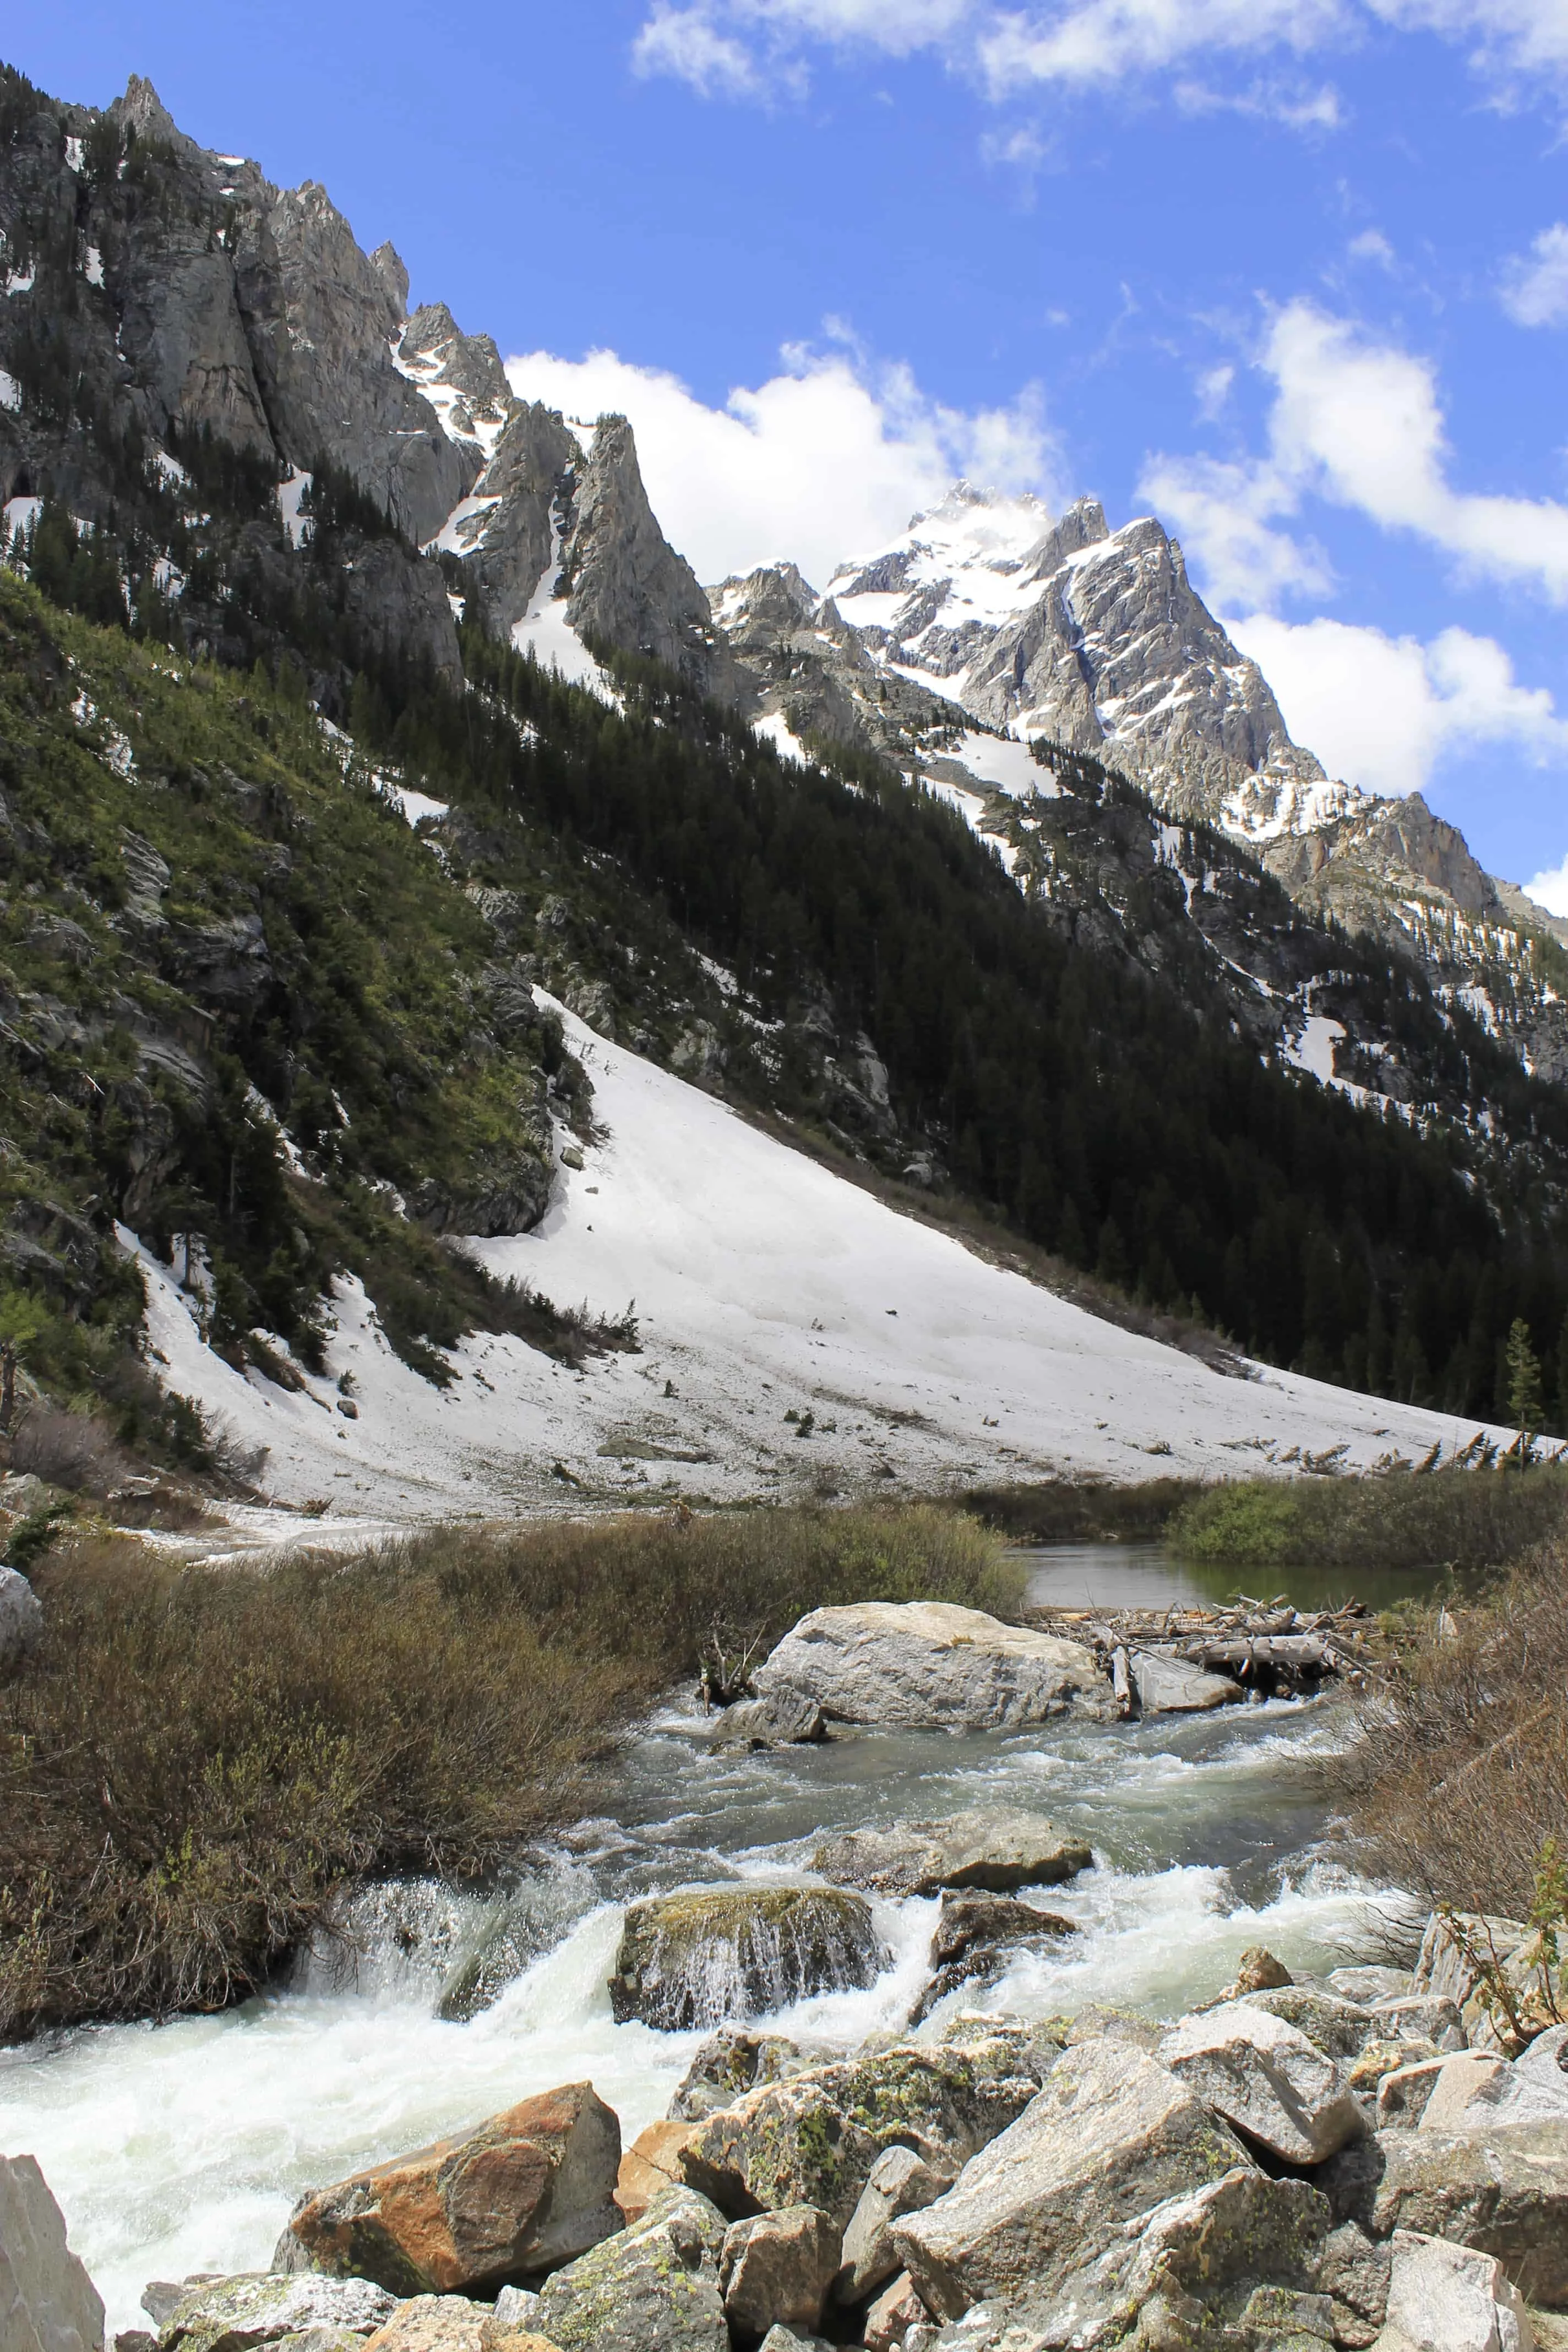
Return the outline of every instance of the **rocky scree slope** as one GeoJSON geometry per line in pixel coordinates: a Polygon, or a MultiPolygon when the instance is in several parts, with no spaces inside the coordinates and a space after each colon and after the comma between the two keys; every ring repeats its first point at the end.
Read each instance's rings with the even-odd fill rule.
{"type": "MultiPolygon", "coordinates": [[[[1425,973],[1352,949],[1283,912],[1243,855],[1168,834],[1147,803],[1085,762],[1051,772],[889,662],[854,624],[856,691],[837,727],[877,706],[910,734],[940,719],[952,768],[929,763],[944,811],[876,749],[840,744],[829,767],[784,763],[746,721],[781,719],[651,515],[625,421],[603,419],[588,448],[566,421],[513,399],[493,347],[429,305],[406,317],[406,276],[388,247],[366,257],[318,187],[279,194],[255,168],[195,148],[139,81],[105,114],[53,103],[11,72],[0,77],[1,464],[11,559],[54,604],[250,678],[259,724],[335,728],[396,805],[428,804],[437,857],[422,852],[428,889],[454,888],[521,991],[542,979],[596,1027],[813,1134],[867,1168],[979,1202],[1042,1246],[1158,1306],[1190,1306],[1283,1361],[1474,1412],[1494,1407],[1500,1340],[1521,1305],[1549,1347],[1568,1301],[1548,1233],[1558,1187],[1560,1099],[1447,1006],[1425,973]],[[1428,1135],[1388,1136],[1259,1063],[1264,1051],[1331,1076],[1338,1027],[1360,1085],[1402,1098],[1428,1135]],[[585,694],[526,660],[545,622],[596,691],[585,694]],[[971,838],[993,805],[1016,884],[971,838]]],[[[433,1229],[526,1224],[543,1196],[497,1186],[456,1147],[437,1169],[364,1166],[433,1229]]],[[[255,1050],[243,1072],[280,1125],[279,1165],[330,1131],[287,1066],[255,1050]]],[[[100,763],[142,760],[140,678],[103,695],[100,763]]],[[[66,898],[82,887],[42,812],[39,862],[20,887],[66,898]]],[[[296,980],[274,950],[260,917],[284,1037],[296,980]]],[[[251,789],[250,761],[203,743],[187,764],[218,760],[251,789]]]]}

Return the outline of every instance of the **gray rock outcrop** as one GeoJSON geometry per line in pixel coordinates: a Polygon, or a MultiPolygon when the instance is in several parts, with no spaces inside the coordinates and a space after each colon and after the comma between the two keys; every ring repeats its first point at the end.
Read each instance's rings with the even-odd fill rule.
{"type": "Polygon", "coordinates": [[[1026,2292],[1043,2298],[1103,2251],[1131,2218],[1250,2165],[1237,2139],[1172,2074],[1139,2051],[1098,2041],[1066,2053],[1019,2119],[967,2165],[952,2189],[929,2208],[893,2225],[893,2243],[922,2299],[931,2310],[954,2320],[984,2298],[1026,2292]]]}
{"type": "Polygon", "coordinates": [[[362,2340],[379,2331],[398,2307],[396,2297],[367,2279],[273,2273],[189,2281],[159,2326],[159,2352],[248,2352],[248,2347],[275,2345],[292,2347],[290,2340],[331,2330],[345,2336],[356,2352],[362,2340]]]}
{"type": "Polygon", "coordinates": [[[563,569],[563,585],[568,590],[567,618],[584,636],[648,656],[686,677],[704,692],[734,704],[747,700],[746,686],[713,622],[711,608],[689,565],[669,547],[648,503],[630,425],[625,417],[606,415],[597,424],[589,457],[577,481],[563,569]]]}
{"type": "Polygon", "coordinates": [[[1229,2125],[1282,2161],[1305,2167],[1321,2163],[1366,2130],[1364,2116],[1341,2068],[1293,2025],[1249,2002],[1236,2000],[1183,2021],[1160,2042],[1159,2061],[1229,2125]]]}
{"type": "Polygon", "coordinates": [[[789,1690],[816,1700],[829,1719],[879,1728],[973,1730],[1026,1726],[1073,1713],[1100,1714],[1107,1702],[1092,1655],[1079,1644],[1002,1622],[978,1611],[943,1602],[867,1602],[817,1610],[800,1621],[753,1675],[754,1688],[763,1696],[789,1690]]]}
{"type": "Polygon", "coordinates": [[[0,1565],[0,1676],[12,1672],[37,1646],[42,1636],[44,1622],[42,1607],[28,1580],[15,1570],[0,1565]]]}
{"type": "Polygon", "coordinates": [[[766,2084],[706,2118],[681,2158],[688,2179],[732,2216],[810,2203],[843,2229],[848,2226],[877,2159],[889,2147],[910,2147],[933,2168],[953,2173],[1014,2121],[1037,2092],[1039,2076],[1023,2072],[1024,2054],[1015,2038],[981,2032],[973,2040],[931,2045],[905,2042],[883,2051],[812,2067],[785,2081],[766,2084]]]}
{"type": "Polygon", "coordinates": [[[839,2230],[817,2209],[803,2204],[732,2222],[725,2234],[718,2266],[726,2315],[735,2329],[761,2336],[773,2324],[816,2330],[820,2326],[828,2294],[841,2265],[841,2239],[839,2230]]]}
{"type": "Polygon", "coordinates": [[[1394,2234],[1384,2329],[1377,2340],[1379,2352],[1425,2352],[1434,2345],[1445,2352],[1531,2352],[1534,2338],[1522,2302],[1495,2258],[1428,2236],[1401,2230],[1394,2234]]]}
{"type": "Polygon", "coordinates": [[[563,2352],[731,2352],[718,2271],[726,2226],[709,2200],[687,2189],[676,2189],[656,2199],[639,2221],[551,2276],[541,2292],[536,2331],[563,2352]]]}
{"type": "Polygon", "coordinates": [[[69,2249],[64,2219],[35,2158],[28,2155],[0,2157],[0,2343],[7,2352],[103,2352],[105,2307],[81,2262],[69,2249]]]}

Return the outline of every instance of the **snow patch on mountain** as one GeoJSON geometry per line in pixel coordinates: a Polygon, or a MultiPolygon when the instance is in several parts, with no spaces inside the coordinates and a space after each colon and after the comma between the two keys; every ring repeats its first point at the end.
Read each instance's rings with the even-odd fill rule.
{"type": "Polygon", "coordinates": [[[132,1234],[121,1235],[148,1286],[148,1342],[168,1387],[196,1399],[246,1443],[268,1448],[263,1483],[280,1500],[384,1521],[664,1494],[726,1499],[838,1491],[918,1492],[962,1480],[1095,1475],[1220,1476],[1343,1445],[1352,1466],[1455,1441],[1451,1420],[1268,1369],[1241,1380],[1088,1314],[765,1136],[714,1097],[596,1034],[556,1005],[593,1080],[599,1137],[578,1169],[562,1165],[551,1207],[534,1234],[467,1244],[492,1273],[614,1318],[635,1303],[642,1351],[597,1359],[575,1372],[508,1336],[475,1335],[450,1351],[453,1382],[437,1391],[395,1357],[358,1281],[336,1283],[325,1370],[291,1391],[226,1364],[202,1341],[203,1302],[132,1234]]]}

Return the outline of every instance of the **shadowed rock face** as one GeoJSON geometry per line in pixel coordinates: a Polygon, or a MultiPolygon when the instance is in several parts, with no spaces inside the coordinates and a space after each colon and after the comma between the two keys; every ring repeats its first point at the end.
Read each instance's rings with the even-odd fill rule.
{"type": "Polygon", "coordinates": [[[668,546],[651,509],[642,478],[631,426],[624,417],[609,416],[600,419],[589,460],[577,486],[562,583],[569,587],[568,619],[584,636],[647,655],[681,673],[706,692],[735,703],[745,698],[744,684],[715,625],[709,601],[689,565],[668,546]]]}

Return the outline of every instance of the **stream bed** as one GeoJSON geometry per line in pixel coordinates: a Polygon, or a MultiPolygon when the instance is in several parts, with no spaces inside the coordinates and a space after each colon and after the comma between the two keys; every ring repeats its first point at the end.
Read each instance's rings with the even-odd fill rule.
{"type": "MultiPolygon", "coordinates": [[[[0,2152],[37,2156],[109,2307],[110,2330],[144,2325],[138,2298],[149,2279],[263,2268],[299,2193],[565,2081],[588,2078],[620,2116],[625,2142],[663,2112],[700,2038],[612,2021],[607,1989],[626,1901],[676,1885],[807,1881],[812,1847],[824,1832],[997,1803],[1044,1811],[1092,1845],[1097,1866],[1042,1898],[1079,1925],[1070,1943],[1020,1958],[999,1985],[942,2004],[927,2032],[965,2003],[1043,2016],[1101,2001],[1171,2016],[1218,1991],[1246,1946],[1262,1941],[1300,1973],[1377,1956],[1380,1933],[1405,1906],[1319,1854],[1325,1817],[1311,1766],[1343,1737],[1343,1717],[1332,1697],[1126,1725],[1068,1723],[1012,1734],[861,1736],[760,1755],[710,1757],[693,1695],[680,1695],[630,1743],[600,1789],[596,1815],[557,1841],[506,1905],[426,1889],[357,1906],[359,1955],[309,1954],[285,1984],[217,2017],[88,2029],[0,2053],[0,2152]],[[504,1911],[533,1956],[489,2005],[462,2022],[437,2015],[443,1987],[504,1911]]],[[[904,2021],[922,1985],[935,1900],[876,1905],[892,1964],[869,1989],[825,1994],[774,2013],[771,2024],[804,2042],[838,2047],[904,2021]]],[[[1226,1597],[1235,1575],[1209,1583],[1152,1546],[1064,1546],[1028,1555],[1038,1604],[1110,1607],[1226,1597]]],[[[1290,1576],[1299,1605],[1344,1597],[1347,1581],[1290,1576]]]]}

